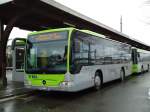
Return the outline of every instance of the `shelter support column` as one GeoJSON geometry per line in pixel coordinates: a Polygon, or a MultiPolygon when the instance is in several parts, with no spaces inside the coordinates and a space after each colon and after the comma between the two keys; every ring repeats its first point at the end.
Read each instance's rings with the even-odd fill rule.
{"type": "Polygon", "coordinates": [[[4,86],[3,87],[7,86],[7,82],[6,71],[6,54],[7,42],[10,34],[14,26],[14,25],[19,18],[19,16],[16,16],[10,20],[7,25],[5,29],[3,28],[4,26],[5,25],[1,24],[1,29],[2,27],[1,31],[2,32],[1,35],[0,52],[0,86],[4,86]]]}
{"type": "Polygon", "coordinates": [[[6,57],[4,56],[6,51],[4,49],[4,45],[3,47],[4,43],[3,40],[4,26],[2,20],[0,20],[0,87],[3,86],[3,78],[4,80],[3,74],[5,74],[6,73],[5,68],[6,65],[5,60],[6,57]]]}
{"type": "Polygon", "coordinates": [[[16,22],[22,17],[24,17],[27,13],[28,15],[28,11],[24,11],[26,12],[23,12],[13,17],[8,23],[5,29],[4,30],[4,25],[3,25],[1,20],[1,24],[0,27],[1,27],[0,34],[0,87],[2,86],[4,86],[2,87],[7,86],[6,70],[6,51],[8,39],[11,32],[16,22]]]}

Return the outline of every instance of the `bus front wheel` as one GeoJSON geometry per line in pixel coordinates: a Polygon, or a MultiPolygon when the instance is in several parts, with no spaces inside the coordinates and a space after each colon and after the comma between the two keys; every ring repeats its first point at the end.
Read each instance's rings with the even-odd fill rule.
{"type": "Polygon", "coordinates": [[[96,72],[94,79],[94,88],[96,91],[100,90],[100,89],[102,85],[102,78],[100,73],[98,72],[96,72]]]}

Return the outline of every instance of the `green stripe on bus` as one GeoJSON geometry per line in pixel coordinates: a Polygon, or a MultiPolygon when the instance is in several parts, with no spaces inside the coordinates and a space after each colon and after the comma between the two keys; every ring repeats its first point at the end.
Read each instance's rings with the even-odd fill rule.
{"type": "Polygon", "coordinates": [[[138,73],[138,64],[133,64],[132,67],[132,73],[138,73]]]}
{"type": "Polygon", "coordinates": [[[73,29],[74,28],[70,29],[68,39],[68,49],[67,60],[68,58],[67,63],[67,72],[71,71],[70,70],[70,59],[71,51],[70,53],[71,49],[70,50],[71,46],[71,36],[73,29]]]}
{"type": "Polygon", "coordinates": [[[64,81],[65,75],[63,74],[56,74],[58,75],[54,74],[28,74],[27,78],[28,82],[29,80],[32,86],[59,86],[60,83],[64,81]],[[44,83],[43,85],[43,81],[46,81],[45,85],[44,83]]]}

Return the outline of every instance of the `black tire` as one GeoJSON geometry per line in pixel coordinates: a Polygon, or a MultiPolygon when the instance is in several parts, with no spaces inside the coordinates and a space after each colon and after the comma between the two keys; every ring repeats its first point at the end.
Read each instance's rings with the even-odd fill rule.
{"type": "Polygon", "coordinates": [[[141,68],[141,73],[144,73],[144,69],[142,65],[141,68]]]}
{"type": "Polygon", "coordinates": [[[102,85],[103,81],[102,83],[102,75],[101,77],[102,74],[98,72],[96,72],[94,78],[94,88],[97,92],[98,91],[101,89],[102,85]]]}
{"type": "Polygon", "coordinates": [[[125,81],[125,70],[122,68],[120,71],[120,78],[121,82],[125,81]]]}
{"type": "Polygon", "coordinates": [[[147,71],[148,73],[150,69],[149,64],[148,63],[147,68],[148,66],[147,71]]]}

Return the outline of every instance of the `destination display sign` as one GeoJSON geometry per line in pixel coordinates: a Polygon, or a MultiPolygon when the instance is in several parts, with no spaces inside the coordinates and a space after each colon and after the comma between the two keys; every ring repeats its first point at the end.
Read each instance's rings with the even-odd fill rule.
{"type": "Polygon", "coordinates": [[[64,32],[52,32],[46,33],[48,32],[39,34],[31,35],[29,37],[29,41],[32,42],[38,42],[49,41],[58,40],[67,39],[67,31],[62,31],[64,32]]]}

